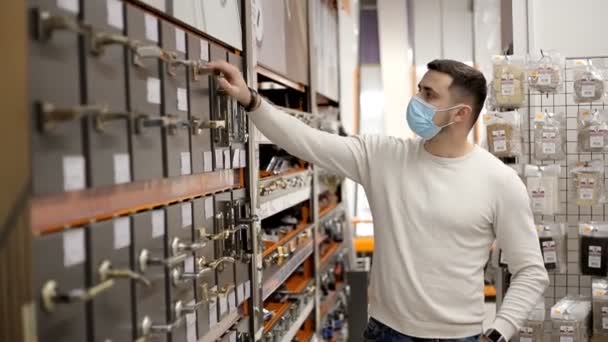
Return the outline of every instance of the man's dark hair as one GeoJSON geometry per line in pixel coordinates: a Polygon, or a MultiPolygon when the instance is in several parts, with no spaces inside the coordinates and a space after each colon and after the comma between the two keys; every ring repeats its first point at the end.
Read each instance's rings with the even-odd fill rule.
{"type": "Polygon", "coordinates": [[[473,101],[473,106],[472,110],[473,116],[473,123],[475,123],[483,107],[487,93],[486,79],[482,73],[476,69],[458,61],[446,59],[438,59],[427,64],[428,69],[447,74],[451,76],[453,80],[450,86],[450,89],[454,89],[462,95],[471,97],[473,101]]]}

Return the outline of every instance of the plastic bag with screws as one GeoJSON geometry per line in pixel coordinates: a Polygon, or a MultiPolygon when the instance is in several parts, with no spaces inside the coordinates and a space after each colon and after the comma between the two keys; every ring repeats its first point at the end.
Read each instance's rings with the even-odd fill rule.
{"type": "Polygon", "coordinates": [[[559,188],[559,178],[561,170],[560,165],[550,165],[544,166],[526,165],[524,172],[526,179],[527,187],[531,202],[532,209],[535,214],[548,215],[554,215],[559,212],[560,206],[559,197],[560,193],[559,188]]]}
{"type": "Polygon", "coordinates": [[[498,157],[517,157],[521,155],[522,146],[521,137],[521,130],[520,125],[521,121],[519,113],[516,111],[511,111],[507,112],[488,112],[484,117],[487,133],[488,148],[491,153],[498,157]]]}
{"type": "Polygon", "coordinates": [[[600,222],[579,223],[580,265],[580,270],[583,275],[597,276],[604,277],[608,275],[608,224],[600,222]]]}
{"type": "Polygon", "coordinates": [[[603,110],[596,110],[593,111],[589,110],[580,110],[578,117],[578,152],[603,152],[608,151],[608,112],[603,110]]]}
{"type": "Polygon", "coordinates": [[[588,103],[602,100],[605,92],[605,86],[604,79],[599,70],[592,66],[589,62],[582,60],[576,60],[573,67],[574,77],[573,90],[574,88],[573,99],[575,103],[588,103]]]}
{"type": "Polygon", "coordinates": [[[558,53],[554,51],[541,51],[541,56],[530,56],[527,65],[528,77],[528,81],[530,88],[538,91],[544,94],[556,94],[561,88],[564,63],[564,58],[558,53]]]}
{"type": "Polygon", "coordinates": [[[565,116],[561,113],[557,114],[545,111],[535,114],[534,119],[534,144],[535,158],[538,160],[560,160],[565,158],[565,145],[566,141],[565,122],[565,116]]]}
{"type": "Polygon", "coordinates": [[[524,59],[520,57],[510,56],[493,56],[493,79],[490,85],[490,104],[497,108],[513,109],[521,107],[524,101],[525,96],[525,76],[524,59]]]}
{"type": "Polygon", "coordinates": [[[577,206],[595,206],[605,202],[604,177],[604,165],[602,160],[593,160],[591,161],[586,161],[576,162],[571,168],[572,190],[577,206]]]}
{"type": "Polygon", "coordinates": [[[557,302],[551,309],[551,319],[553,323],[553,341],[566,341],[579,342],[588,341],[590,334],[591,302],[588,297],[580,296],[567,296],[557,302]]]}
{"type": "Polygon", "coordinates": [[[594,336],[601,336],[605,337],[608,336],[608,279],[600,278],[594,278],[592,281],[592,295],[593,317],[593,332],[594,336]]]}
{"type": "Polygon", "coordinates": [[[541,250],[545,267],[549,271],[554,271],[558,273],[566,273],[567,269],[567,263],[566,258],[567,252],[566,225],[562,223],[546,223],[544,224],[537,224],[537,228],[541,250]]]}

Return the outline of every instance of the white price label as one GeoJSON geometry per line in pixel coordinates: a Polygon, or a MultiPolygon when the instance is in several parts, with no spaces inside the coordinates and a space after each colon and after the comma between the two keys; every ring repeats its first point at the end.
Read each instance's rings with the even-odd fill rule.
{"type": "Polygon", "coordinates": [[[608,330],[608,317],[602,317],[602,329],[604,330],[608,330]]]}
{"type": "Polygon", "coordinates": [[[231,291],[228,296],[229,310],[229,311],[233,312],[236,308],[236,295],[235,291],[231,291]]]}
{"type": "Polygon", "coordinates": [[[177,88],[177,109],[181,111],[188,111],[187,92],[188,91],[184,88],[177,88]]]}
{"type": "Polygon", "coordinates": [[[536,188],[530,188],[529,190],[532,202],[532,207],[534,212],[538,213],[542,213],[544,211],[546,203],[545,189],[543,187],[540,187],[536,188]]]}
{"type": "Polygon", "coordinates": [[[593,188],[579,188],[579,196],[580,200],[593,200],[594,194],[594,192],[593,188]]]}
{"type": "Polygon", "coordinates": [[[200,44],[200,59],[204,61],[209,61],[209,45],[207,41],[203,39],[201,39],[200,44]]]}
{"type": "Polygon", "coordinates": [[[216,169],[223,169],[224,167],[224,162],[223,153],[221,149],[216,149],[215,152],[215,157],[216,169]]]}
{"type": "Polygon", "coordinates": [[[502,138],[498,139],[495,139],[494,142],[494,152],[506,152],[507,150],[507,144],[506,139],[502,138]]]}
{"type": "Polygon", "coordinates": [[[522,337],[524,336],[520,337],[520,342],[531,342],[533,341],[531,337],[522,337]]]}
{"type": "Polygon", "coordinates": [[[571,336],[560,336],[560,342],[574,342],[574,338],[571,336]]]}
{"type": "Polygon", "coordinates": [[[554,252],[546,252],[544,255],[544,261],[546,264],[555,263],[557,262],[557,253],[553,251],[554,252]]]}
{"type": "Polygon", "coordinates": [[[154,210],[152,213],[152,237],[155,238],[159,237],[164,236],[165,232],[165,214],[164,210],[160,209],[158,210],[154,210]]]}
{"type": "Polygon", "coordinates": [[[184,31],[180,29],[176,28],[175,29],[176,50],[183,53],[186,53],[186,35],[184,31]]]}
{"type": "Polygon", "coordinates": [[[234,331],[232,331],[229,336],[229,342],[237,342],[237,333],[234,331]]]}
{"type": "Polygon", "coordinates": [[[551,82],[552,78],[551,74],[545,73],[541,73],[538,77],[538,84],[541,85],[551,85],[551,82]]]}
{"type": "Polygon", "coordinates": [[[588,259],[588,267],[593,268],[601,268],[602,260],[602,247],[600,246],[592,246],[592,245],[588,247],[589,256],[588,259]]]}
{"type": "Polygon", "coordinates": [[[509,83],[503,82],[502,84],[501,91],[501,95],[504,96],[514,96],[515,94],[515,87],[513,83],[509,83]]]}
{"type": "Polygon", "coordinates": [[[182,228],[186,228],[191,226],[192,224],[192,202],[182,203],[181,208],[182,224],[182,228]]]}
{"type": "Polygon", "coordinates": [[[85,251],[84,230],[80,228],[78,229],[73,229],[63,232],[63,249],[64,267],[68,267],[83,263],[85,260],[85,251]]]}
{"type": "Polygon", "coordinates": [[[191,163],[190,152],[181,152],[180,156],[181,162],[181,175],[187,175],[191,174],[191,163]]]}
{"type": "Polygon", "coordinates": [[[106,0],[107,17],[107,21],[108,25],[112,26],[120,30],[124,30],[124,21],[123,6],[123,2],[118,0],[106,0]]]}
{"type": "Polygon", "coordinates": [[[213,171],[213,167],[212,163],[213,153],[210,151],[207,151],[203,152],[203,171],[205,172],[209,172],[213,171]]]}
{"type": "Polygon", "coordinates": [[[205,203],[205,218],[208,219],[213,217],[214,215],[214,208],[213,197],[208,197],[204,199],[205,203]]]}
{"type": "Polygon", "coordinates": [[[121,217],[114,220],[113,224],[114,236],[114,249],[119,249],[130,246],[131,242],[130,225],[130,221],[129,217],[121,217]]]}
{"type": "MultiPolygon", "coordinates": [[[[245,294],[244,298],[248,300],[251,295],[251,282],[249,279],[245,284],[245,294]]],[[[261,258],[260,259],[261,261],[261,258]]]]}
{"type": "Polygon", "coordinates": [[[245,293],[244,282],[237,287],[237,294],[239,305],[243,303],[245,300],[245,293]]]}
{"type": "Polygon", "coordinates": [[[188,257],[184,262],[184,272],[191,273],[195,272],[194,271],[194,257],[190,256],[192,257],[188,257]]]}
{"type": "Polygon", "coordinates": [[[58,7],[71,12],[74,13],[78,13],[79,11],[79,0],[57,0],[57,5],[58,7]]]}
{"type": "MultiPolygon", "coordinates": [[[[217,311],[217,298],[214,298],[209,301],[209,327],[211,328],[215,326],[218,322],[217,311]]],[[[211,289],[212,292],[216,290],[217,290],[217,286],[216,286],[211,289]]]]}
{"type": "Polygon", "coordinates": [[[595,97],[595,85],[582,85],[581,88],[581,96],[585,98],[595,97]]]}
{"type": "Polygon", "coordinates": [[[590,138],[590,147],[593,148],[603,148],[604,146],[604,135],[602,134],[600,135],[591,135],[590,138]]]}
{"type": "Polygon", "coordinates": [[[158,42],[159,40],[158,19],[154,16],[150,14],[146,13],[145,14],[145,33],[146,39],[147,39],[154,42],[158,42]]]}
{"type": "Polygon", "coordinates": [[[123,153],[118,154],[114,154],[113,158],[114,166],[114,180],[115,184],[119,184],[128,183],[131,181],[130,168],[130,158],[129,154],[123,153]]]}
{"type": "Polygon", "coordinates": [[[147,101],[152,104],[160,104],[161,102],[161,84],[159,79],[150,77],[147,80],[147,101]]]}
{"type": "Polygon", "coordinates": [[[222,295],[219,299],[219,311],[220,317],[224,315],[228,310],[228,299],[226,295],[222,295]]]}
{"type": "Polygon", "coordinates": [[[232,168],[235,169],[239,168],[240,166],[240,151],[239,149],[235,149],[232,153],[233,153],[232,160],[232,168]]]}
{"type": "Polygon", "coordinates": [[[240,150],[240,167],[243,168],[247,167],[247,151],[243,149],[244,150],[240,150]]]}
{"type": "Polygon", "coordinates": [[[542,147],[543,154],[555,154],[556,152],[556,144],[554,143],[544,143],[543,142],[542,147]]]}
{"type": "MultiPolygon", "coordinates": [[[[186,314],[186,328],[187,342],[197,342],[196,325],[196,313],[188,313],[190,314],[186,314]]],[[[191,306],[195,304],[193,300],[188,304],[191,306]]]]}
{"type": "Polygon", "coordinates": [[[230,162],[231,158],[230,155],[230,151],[231,150],[227,149],[225,150],[224,151],[224,169],[230,169],[230,162]]]}
{"type": "Polygon", "coordinates": [[[83,156],[79,155],[74,155],[70,156],[64,156],[62,161],[63,163],[63,172],[64,190],[69,191],[80,190],[85,188],[85,160],[83,156]]]}

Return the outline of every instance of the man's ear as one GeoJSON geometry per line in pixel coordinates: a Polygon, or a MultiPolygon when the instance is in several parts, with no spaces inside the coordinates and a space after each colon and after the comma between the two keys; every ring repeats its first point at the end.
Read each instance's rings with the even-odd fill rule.
{"type": "Polygon", "coordinates": [[[470,106],[467,105],[459,108],[454,116],[453,121],[458,123],[461,122],[467,122],[471,116],[472,114],[472,110],[470,106]]]}

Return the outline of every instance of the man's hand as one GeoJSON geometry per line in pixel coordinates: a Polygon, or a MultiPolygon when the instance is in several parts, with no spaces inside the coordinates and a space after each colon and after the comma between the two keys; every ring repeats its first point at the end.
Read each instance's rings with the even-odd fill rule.
{"type": "Polygon", "coordinates": [[[219,74],[218,78],[220,87],[229,95],[234,98],[243,106],[247,106],[251,100],[251,94],[243,77],[243,76],[238,68],[226,62],[227,61],[215,60],[217,61],[212,61],[205,65],[205,68],[213,70],[215,74],[219,74]]]}

